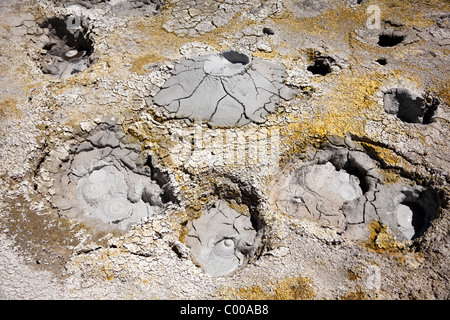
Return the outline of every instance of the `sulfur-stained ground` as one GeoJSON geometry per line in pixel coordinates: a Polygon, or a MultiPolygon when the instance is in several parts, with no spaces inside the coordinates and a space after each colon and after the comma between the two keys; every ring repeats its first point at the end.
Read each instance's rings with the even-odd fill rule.
{"type": "MultiPolygon", "coordinates": [[[[260,0],[106,1],[0,1],[0,299],[448,299],[450,250],[448,200],[450,192],[449,97],[450,4],[446,1],[260,0]],[[216,127],[198,119],[166,117],[152,101],[176,69],[177,62],[199,56],[216,54],[231,49],[252,58],[284,66],[283,85],[297,93],[291,98],[281,99],[262,121],[235,126],[216,127]],[[262,240],[234,273],[214,278],[195,263],[186,240],[191,226],[217,201],[225,201],[236,212],[249,217],[262,240]],[[105,165],[114,150],[114,166],[123,165],[123,188],[132,188],[126,176],[150,180],[157,194],[136,187],[137,200],[125,192],[127,200],[159,207],[127,229],[120,230],[88,216],[76,199],[77,183],[105,165]],[[317,186],[324,185],[333,193],[333,181],[307,184],[297,175],[302,166],[332,164],[342,179],[354,175],[351,186],[361,200],[350,207],[359,209],[364,221],[352,220],[348,203],[333,202],[334,194],[321,194],[317,186]],[[322,197],[332,202],[329,208],[307,206],[304,194],[290,194],[288,190],[303,190],[310,187],[313,200],[322,197]],[[400,218],[387,218],[401,214],[411,217],[409,237],[402,237],[400,218]],[[102,154],[93,165],[78,153],[101,149],[102,154]],[[87,173],[77,174],[79,159],[86,160],[87,173]],[[114,140],[107,134],[93,138],[102,128],[111,133],[114,126],[114,140]],[[347,154],[364,154],[364,161],[350,159],[347,154]],[[76,37],[64,28],[74,26],[76,37]],[[292,181],[289,187],[282,187],[281,181],[292,181]],[[341,164],[340,153],[350,160],[341,164]],[[289,204],[276,205],[281,198],[289,204]],[[358,224],[358,232],[349,232],[358,224]],[[292,185],[304,183],[296,189],[292,185]]],[[[118,215],[122,207],[110,209],[118,215]]]]}

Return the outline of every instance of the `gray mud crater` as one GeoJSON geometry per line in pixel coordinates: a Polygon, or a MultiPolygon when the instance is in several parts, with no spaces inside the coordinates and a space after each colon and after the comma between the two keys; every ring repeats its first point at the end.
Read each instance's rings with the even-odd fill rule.
{"type": "Polygon", "coordinates": [[[46,164],[53,181],[52,187],[55,191],[51,198],[51,203],[66,217],[86,222],[102,230],[115,229],[126,230],[131,226],[152,216],[161,215],[169,203],[177,201],[171,190],[168,176],[160,171],[157,167],[153,166],[151,157],[141,152],[141,147],[137,144],[129,143],[120,126],[116,124],[114,118],[109,117],[107,121],[94,128],[85,140],[73,146],[69,152],[62,155],[55,151],[46,164]]]}
{"type": "Polygon", "coordinates": [[[88,34],[88,27],[85,20],[76,21],[78,25],[71,28],[70,16],[65,17],[56,17],[48,19],[41,23],[40,27],[45,35],[47,40],[42,49],[43,50],[40,65],[41,70],[46,74],[50,74],[59,77],[66,77],[80,72],[87,68],[92,64],[93,60],[91,56],[94,50],[93,43],[88,34]]]}
{"type": "MultiPolygon", "coordinates": [[[[450,193],[450,116],[448,87],[450,36],[450,5],[448,1],[262,0],[1,0],[0,5],[0,253],[0,299],[184,299],[278,299],[405,299],[449,299],[450,219],[448,202],[450,193]]],[[[162,310],[167,316],[180,310],[162,310]]]]}

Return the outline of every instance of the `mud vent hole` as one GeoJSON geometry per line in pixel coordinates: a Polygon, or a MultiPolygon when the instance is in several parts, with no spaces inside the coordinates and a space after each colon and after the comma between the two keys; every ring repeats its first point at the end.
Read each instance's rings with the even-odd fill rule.
{"type": "Polygon", "coordinates": [[[411,92],[406,89],[400,88],[394,88],[385,92],[383,100],[385,111],[390,114],[394,114],[401,120],[408,123],[414,123],[429,124],[438,105],[437,99],[431,98],[426,99],[411,92]]]}
{"type": "Polygon", "coordinates": [[[404,35],[400,35],[393,33],[382,33],[379,37],[378,45],[384,47],[391,47],[395,46],[399,44],[403,41],[405,37],[404,35]]]}
{"type": "Polygon", "coordinates": [[[234,64],[240,64],[245,65],[249,63],[251,61],[250,60],[247,55],[238,52],[236,51],[231,50],[223,52],[222,53],[221,55],[230,62],[234,64]]]}
{"type": "Polygon", "coordinates": [[[343,170],[350,175],[351,175],[357,178],[357,181],[359,181],[359,186],[363,194],[364,194],[369,191],[370,187],[370,185],[367,179],[367,174],[364,170],[357,168],[357,166],[348,162],[347,162],[345,166],[341,169],[343,170]]]}
{"type": "Polygon", "coordinates": [[[274,31],[270,28],[266,27],[263,28],[263,33],[267,35],[274,35],[274,31]]]}
{"type": "Polygon", "coordinates": [[[427,224],[425,221],[425,217],[426,215],[424,209],[419,205],[415,203],[410,202],[406,202],[402,204],[402,205],[408,208],[412,215],[411,222],[411,224],[414,230],[414,233],[411,239],[414,239],[421,236],[424,232],[427,226],[427,224]]]}
{"type": "Polygon", "coordinates": [[[409,192],[403,192],[404,199],[395,209],[394,214],[397,218],[398,228],[402,234],[403,233],[406,238],[413,240],[422,236],[430,225],[431,221],[437,217],[439,209],[441,206],[441,200],[439,196],[430,190],[424,190],[419,195],[409,192]]]}
{"type": "Polygon", "coordinates": [[[45,21],[40,26],[48,35],[49,41],[43,48],[45,52],[42,57],[40,64],[43,73],[63,77],[78,73],[89,67],[93,60],[90,57],[94,50],[92,41],[88,38],[87,29],[80,20],[80,26],[68,29],[68,25],[70,26],[73,24],[69,17],[65,18],[54,17],[45,21]]]}
{"type": "Polygon", "coordinates": [[[387,63],[387,59],[385,58],[380,58],[376,60],[377,63],[381,65],[386,65],[387,63]]]}
{"type": "Polygon", "coordinates": [[[314,74],[318,74],[324,76],[332,72],[332,71],[329,59],[325,58],[320,58],[316,59],[313,65],[308,66],[307,70],[314,74]]]}

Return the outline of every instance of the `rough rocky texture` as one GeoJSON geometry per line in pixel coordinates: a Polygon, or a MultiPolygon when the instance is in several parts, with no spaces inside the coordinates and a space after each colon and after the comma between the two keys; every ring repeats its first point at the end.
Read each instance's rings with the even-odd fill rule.
{"type": "Polygon", "coordinates": [[[233,18],[251,5],[255,4],[258,2],[241,0],[233,1],[225,1],[222,3],[211,0],[202,1],[198,0],[192,1],[184,1],[179,3],[171,9],[170,18],[163,24],[163,28],[170,32],[174,32],[178,35],[202,35],[224,26],[233,18]]]}
{"type": "MultiPolygon", "coordinates": [[[[0,2],[0,73],[0,297],[11,299],[127,299],[449,299],[449,126],[450,116],[448,86],[450,33],[448,1],[439,1],[271,0],[177,1],[54,1],[4,0],[0,2]],[[180,79],[176,73],[190,63],[198,65],[201,77],[215,82],[235,77],[230,70],[244,70],[242,78],[252,72],[277,76],[253,89],[251,81],[238,82],[260,103],[245,106],[249,120],[236,126],[244,108],[235,114],[223,108],[218,126],[211,122],[212,111],[196,114],[195,120],[167,109],[169,104],[157,101],[180,79]],[[235,250],[223,275],[211,275],[199,263],[190,227],[209,223],[214,202],[236,220],[246,218],[241,235],[256,236],[255,249],[248,255],[233,241],[235,250]],[[61,53],[74,57],[86,50],[85,62],[61,59],[61,53]],[[58,70],[52,73],[42,63],[55,58],[58,70]],[[66,28],[80,25],[76,44],[66,40],[76,34],[66,28]],[[285,96],[271,87],[295,90],[296,96],[285,96]],[[235,52],[233,62],[227,60],[225,52],[235,52]],[[117,206],[107,206],[109,199],[119,199],[117,206]],[[50,20],[65,28],[49,28],[50,20]],[[264,66],[273,66],[274,72],[265,73],[264,66]]],[[[216,86],[195,98],[207,110],[215,110],[219,99],[246,102],[216,86]]],[[[228,225],[220,218],[218,224],[228,232],[228,225]]],[[[230,239],[226,238],[221,249],[230,248],[230,239]]],[[[183,111],[198,110],[192,104],[183,111]]]]}
{"type": "Polygon", "coordinates": [[[164,4],[164,0],[113,0],[109,1],[105,0],[54,0],[55,4],[66,7],[75,6],[79,6],[84,7],[88,9],[103,9],[107,13],[115,16],[136,15],[145,15],[150,16],[158,13],[161,9],[164,4]]]}

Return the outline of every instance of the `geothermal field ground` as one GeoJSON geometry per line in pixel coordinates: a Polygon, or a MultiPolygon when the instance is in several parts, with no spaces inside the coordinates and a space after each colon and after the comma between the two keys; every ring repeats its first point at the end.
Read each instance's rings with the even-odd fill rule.
{"type": "Polygon", "coordinates": [[[450,141],[450,5],[449,1],[331,0],[139,0],[19,0],[0,0],[0,299],[71,299],[232,300],[450,299],[450,141]]]}

